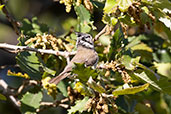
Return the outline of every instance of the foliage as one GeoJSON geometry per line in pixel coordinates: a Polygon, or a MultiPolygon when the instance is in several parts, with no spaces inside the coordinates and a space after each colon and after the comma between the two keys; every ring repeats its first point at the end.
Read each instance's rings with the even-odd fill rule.
{"type": "MultiPolygon", "coordinates": [[[[17,63],[24,74],[9,72],[8,75],[23,77],[30,77],[30,79],[35,80],[42,83],[26,89],[27,92],[22,92],[19,98],[21,102],[21,112],[25,113],[29,112],[34,113],[40,108],[40,103],[45,95],[41,93],[44,92],[53,97],[55,101],[60,99],[60,95],[67,97],[70,101],[66,103],[71,106],[68,109],[68,114],[73,114],[77,112],[82,113],[104,114],[109,113],[124,114],[131,113],[129,114],[152,112],[160,113],[161,110],[169,114],[171,111],[168,107],[170,106],[165,96],[171,96],[171,80],[171,61],[170,57],[171,47],[171,5],[170,1],[166,0],[105,0],[107,1],[99,0],[58,0],[66,6],[66,12],[70,12],[72,5],[74,8],[78,22],[75,28],[76,31],[87,33],[97,33],[93,18],[93,9],[99,10],[103,11],[103,16],[101,20],[107,27],[105,30],[105,35],[100,36],[100,39],[105,39],[104,41],[100,40],[95,41],[95,47],[99,56],[98,68],[94,69],[87,67],[83,64],[76,63],[72,70],[70,78],[66,78],[57,85],[52,85],[48,83],[49,77],[53,77],[60,73],[67,64],[64,57],[34,52],[19,52],[16,58],[17,63]],[[136,31],[133,33],[129,33],[130,28],[136,31]],[[161,101],[164,105],[159,106],[161,101]],[[150,101],[155,101],[157,99],[158,101],[153,103],[150,101]]],[[[62,36],[55,36],[49,33],[47,25],[38,23],[37,18],[33,18],[30,22],[28,19],[23,19],[21,30],[21,35],[18,40],[20,46],[26,46],[41,49],[52,49],[58,51],[75,51],[74,47],[76,42],[75,37],[72,33],[64,37],[62,36]]],[[[5,98],[0,93],[1,99],[5,98]]]]}

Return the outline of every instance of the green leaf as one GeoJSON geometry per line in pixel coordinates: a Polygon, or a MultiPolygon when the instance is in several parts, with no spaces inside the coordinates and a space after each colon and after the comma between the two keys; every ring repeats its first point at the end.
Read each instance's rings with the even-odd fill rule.
{"type": "Polygon", "coordinates": [[[135,107],[135,111],[138,111],[139,114],[154,114],[154,113],[151,107],[146,106],[146,105],[141,103],[137,103],[135,107]]]}
{"type": "Polygon", "coordinates": [[[7,99],[4,95],[0,93],[0,100],[2,100],[6,101],[7,99]]]}
{"type": "Polygon", "coordinates": [[[105,89],[98,83],[95,82],[92,78],[93,77],[90,77],[87,83],[89,87],[93,88],[94,90],[100,93],[105,93],[105,89]]]}
{"type": "Polygon", "coordinates": [[[171,63],[154,63],[154,65],[157,69],[157,73],[158,73],[169,78],[170,80],[171,78],[171,63]]]}
{"type": "Polygon", "coordinates": [[[36,17],[32,18],[32,19],[30,22],[27,18],[23,19],[22,24],[23,24],[21,28],[19,29],[21,29],[21,33],[22,33],[27,36],[28,35],[30,37],[34,37],[37,33],[41,34],[45,32],[48,32],[49,28],[48,29],[47,25],[43,24],[39,24],[36,17]]]}
{"type": "Polygon", "coordinates": [[[148,44],[141,43],[139,44],[138,44],[134,46],[131,47],[132,50],[142,50],[147,51],[152,53],[154,51],[148,46],[146,45],[148,44]]]}
{"type": "Polygon", "coordinates": [[[85,33],[90,32],[91,28],[95,29],[95,26],[93,25],[93,21],[90,21],[91,17],[90,13],[82,4],[78,6],[76,4],[74,8],[75,8],[75,11],[77,15],[79,23],[78,31],[81,32],[85,33]]]}
{"type": "Polygon", "coordinates": [[[40,62],[38,57],[37,57],[35,52],[23,52],[19,53],[17,57],[16,56],[17,62],[20,66],[20,67],[23,71],[27,72],[28,75],[33,79],[39,80],[41,79],[41,75],[43,71],[43,68],[40,62]]]}
{"type": "Polygon", "coordinates": [[[2,4],[4,5],[0,5],[0,10],[1,12],[2,8],[6,5],[2,4]]]}
{"type": "Polygon", "coordinates": [[[159,80],[156,79],[154,75],[148,72],[143,72],[139,73],[134,73],[134,74],[144,81],[148,83],[157,90],[160,91],[162,91],[163,92],[171,95],[171,90],[170,92],[171,86],[171,82],[167,79],[169,78],[163,77],[161,76],[159,80]]]}
{"type": "Polygon", "coordinates": [[[75,66],[72,71],[73,73],[78,75],[77,78],[81,80],[79,81],[87,82],[87,81],[91,75],[92,78],[94,78],[99,74],[95,71],[97,70],[95,70],[90,67],[85,67],[85,65],[84,64],[76,63],[75,62],[75,66]]]}
{"type": "Polygon", "coordinates": [[[21,100],[21,108],[22,112],[29,112],[27,111],[34,112],[35,110],[35,109],[39,108],[40,104],[40,100],[41,101],[43,96],[41,91],[37,92],[39,93],[32,93],[28,92],[25,94],[23,96],[21,100]]]}
{"type": "Polygon", "coordinates": [[[118,49],[122,48],[121,47],[121,45],[122,43],[120,42],[124,41],[124,37],[121,27],[117,27],[119,28],[116,30],[114,35],[112,39],[111,38],[111,42],[108,56],[109,61],[115,59],[115,56],[118,52],[119,54],[118,49]]]}
{"type": "Polygon", "coordinates": [[[122,95],[130,94],[134,94],[142,91],[148,88],[149,84],[147,82],[146,84],[139,86],[132,87],[120,90],[115,90],[111,93],[115,96],[122,95]]]}
{"type": "Polygon", "coordinates": [[[31,79],[33,79],[40,80],[42,75],[44,71],[49,74],[54,75],[55,75],[56,72],[46,67],[42,59],[39,57],[38,56],[36,53],[37,52],[22,52],[18,54],[16,58],[17,59],[17,63],[19,64],[21,69],[27,73],[31,79]]]}
{"type": "Polygon", "coordinates": [[[136,67],[135,63],[139,63],[140,59],[140,56],[138,56],[135,58],[131,58],[131,57],[127,55],[123,55],[121,59],[121,63],[125,66],[126,69],[130,70],[134,70],[136,67]]]}
{"type": "Polygon", "coordinates": [[[60,81],[60,82],[57,86],[58,89],[62,92],[63,96],[67,97],[68,96],[67,89],[67,85],[62,81],[60,81]]]}
{"type": "Polygon", "coordinates": [[[71,106],[71,109],[68,110],[68,114],[73,114],[77,112],[78,110],[81,114],[85,109],[85,107],[87,102],[89,98],[88,97],[84,97],[84,99],[82,100],[77,100],[75,106],[71,106]]]}

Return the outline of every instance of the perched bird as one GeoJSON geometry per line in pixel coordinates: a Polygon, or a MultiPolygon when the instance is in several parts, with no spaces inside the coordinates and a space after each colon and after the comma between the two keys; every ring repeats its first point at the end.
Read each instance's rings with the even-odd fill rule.
{"type": "Polygon", "coordinates": [[[77,41],[76,44],[77,48],[77,52],[75,56],[72,59],[67,65],[64,69],[59,75],[54,78],[53,78],[48,82],[51,83],[58,84],[59,82],[70,75],[70,70],[71,72],[73,65],[74,67],[74,63],[84,63],[86,67],[87,66],[94,66],[95,69],[96,66],[99,58],[97,53],[94,48],[94,43],[91,35],[89,34],[77,32],[75,32],[77,37],[77,41]]]}

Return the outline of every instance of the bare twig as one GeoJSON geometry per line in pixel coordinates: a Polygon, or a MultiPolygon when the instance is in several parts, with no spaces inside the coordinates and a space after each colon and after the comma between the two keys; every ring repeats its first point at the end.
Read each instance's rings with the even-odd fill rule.
{"type": "Polygon", "coordinates": [[[4,80],[0,79],[0,86],[2,90],[2,92],[5,96],[9,98],[14,105],[15,107],[19,108],[21,103],[20,102],[17,98],[14,97],[13,92],[11,89],[9,89],[8,85],[4,80]]]}
{"type": "Polygon", "coordinates": [[[99,39],[99,37],[105,33],[106,33],[106,31],[108,27],[108,25],[106,25],[95,37],[94,39],[95,41],[99,39]]]}
{"type": "Polygon", "coordinates": [[[58,107],[59,106],[64,108],[68,108],[70,106],[68,104],[64,104],[64,102],[66,102],[70,100],[67,98],[63,99],[61,101],[49,102],[42,102],[40,103],[41,107],[42,108],[37,109],[36,112],[39,112],[44,110],[48,108],[54,107],[58,107]]]}
{"type": "Polygon", "coordinates": [[[59,56],[62,56],[66,58],[67,60],[70,55],[74,55],[77,53],[75,51],[73,52],[57,51],[51,50],[47,50],[41,49],[31,48],[27,46],[18,46],[4,43],[0,43],[0,48],[4,48],[8,49],[13,50],[16,52],[27,51],[31,51],[41,53],[51,54],[59,56]]]}
{"type": "MultiPolygon", "coordinates": [[[[17,35],[20,35],[20,30],[18,29],[20,25],[20,23],[15,20],[14,17],[11,16],[6,8],[6,6],[4,6],[2,10],[3,12],[6,16],[8,20],[12,25],[17,35]]],[[[0,4],[2,5],[6,5],[5,4],[4,0],[0,0],[0,4]]]]}

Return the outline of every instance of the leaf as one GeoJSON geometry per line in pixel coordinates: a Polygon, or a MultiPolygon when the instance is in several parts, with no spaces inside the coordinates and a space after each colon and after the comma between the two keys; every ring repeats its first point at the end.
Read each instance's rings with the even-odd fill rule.
{"type": "Polygon", "coordinates": [[[0,12],[2,10],[5,5],[3,4],[4,5],[0,5],[0,12]]]}
{"type": "Polygon", "coordinates": [[[117,4],[116,0],[106,0],[105,6],[103,10],[104,10],[104,13],[111,13],[111,12],[117,5],[117,4]]]}
{"type": "Polygon", "coordinates": [[[86,103],[87,102],[89,98],[88,97],[84,97],[84,99],[82,100],[77,100],[75,106],[71,106],[71,109],[68,110],[68,114],[73,114],[77,112],[78,110],[81,114],[85,109],[86,103]]]}
{"type": "Polygon", "coordinates": [[[111,38],[111,42],[108,56],[109,61],[115,59],[115,56],[118,52],[119,54],[118,49],[122,48],[121,47],[121,45],[122,43],[120,42],[124,41],[124,37],[123,33],[121,29],[121,27],[117,27],[119,28],[116,30],[114,35],[112,39],[111,38]]]}
{"type": "Polygon", "coordinates": [[[82,4],[78,6],[76,4],[74,8],[75,8],[75,11],[78,17],[79,22],[79,26],[78,31],[85,33],[90,32],[91,28],[95,29],[95,26],[93,26],[93,21],[90,21],[91,17],[90,13],[82,4]]]}
{"type": "Polygon", "coordinates": [[[142,50],[147,51],[152,53],[154,51],[148,46],[146,45],[148,44],[141,43],[136,45],[130,48],[133,50],[142,50]]]}
{"type": "Polygon", "coordinates": [[[135,58],[131,58],[131,57],[127,55],[123,55],[121,59],[121,63],[125,66],[126,69],[130,70],[134,70],[136,67],[135,63],[139,63],[140,59],[140,56],[138,56],[135,58]]]}
{"type": "Polygon", "coordinates": [[[43,96],[41,91],[37,92],[39,93],[32,93],[28,92],[25,94],[23,96],[21,100],[21,108],[22,112],[35,112],[35,109],[39,108],[40,104],[40,100],[41,101],[43,96]]]}
{"type": "Polygon", "coordinates": [[[100,93],[105,93],[105,89],[99,84],[95,82],[92,78],[93,77],[90,77],[87,83],[89,87],[93,88],[94,90],[100,93]]]}
{"type": "Polygon", "coordinates": [[[4,95],[0,93],[0,100],[2,100],[6,101],[7,99],[4,95]]]}
{"type": "Polygon", "coordinates": [[[48,74],[55,75],[56,72],[46,67],[41,58],[37,56],[36,52],[22,52],[18,54],[16,58],[17,59],[17,63],[19,64],[21,69],[27,73],[30,77],[32,79],[40,80],[42,75],[44,71],[48,73],[48,74]]]}
{"type": "Polygon", "coordinates": [[[115,12],[117,8],[118,5],[120,11],[122,12],[126,12],[128,9],[131,4],[132,6],[133,0],[107,0],[105,4],[105,6],[103,10],[104,10],[104,13],[109,13],[107,14],[111,13],[115,13],[115,12]]]}
{"type": "Polygon", "coordinates": [[[137,103],[135,108],[136,112],[137,110],[139,114],[154,114],[154,113],[151,107],[147,106],[146,105],[141,103],[137,103]]]}
{"type": "Polygon", "coordinates": [[[80,82],[78,82],[74,85],[74,89],[78,91],[81,95],[88,96],[93,96],[94,94],[90,91],[89,91],[88,87],[84,84],[80,82]]]}
{"type": "Polygon", "coordinates": [[[118,5],[121,12],[126,12],[128,9],[131,4],[132,6],[133,0],[116,0],[118,1],[118,5]]]}
{"type": "Polygon", "coordinates": [[[92,67],[85,67],[84,64],[76,63],[75,62],[75,66],[72,71],[73,73],[78,75],[77,78],[84,82],[88,82],[87,81],[91,75],[92,78],[94,78],[99,74],[95,72],[97,71],[93,69],[90,68],[92,67]]]}
{"type": "Polygon", "coordinates": [[[48,32],[49,28],[48,29],[47,25],[43,24],[39,24],[36,17],[32,18],[32,19],[30,22],[27,18],[23,19],[22,24],[23,24],[21,28],[20,28],[22,33],[27,36],[28,35],[30,37],[34,37],[37,33],[41,34],[45,32],[48,32]]]}
{"type": "Polygon", "coordinates": [[[165,77],[160,77],[160,80],[157,80],[155,77],[155,76],[148,72],[142,72],[140,73],[134,73],[134,74],[144,81],[148,83],[157,90],[160,91],[161,91],[170,95],[171,95],[171,90],[170,92],[171,86],[171,82],[165,77]]]}
{"type": "Polygon", "coordinates": [[[58,89],[62,92],[63,96],[67,97],[68,96],[67,89],[67,85],[62,81],[61,80],[57,86],[58,89]]]}
{"type": "Polygon", "coordinates": [[[171,78],[171,63],[154,63],[154,65],[157,69],[157,73],[158,73],[169,78],[170,80],[171,78]]]}
{"type": "Polygon", "coordinates": [[[41,79],[41,75],[43,71],[43,69],[41,63],[39,62],[39,58],[37,57],[35,52],[23,52],[19,53],[17,57],[16,56],[17,62],[20,66],[20,67],[23,71],[27,72],[27,74],[32,78],[30,79],[34,79],[38,80],[41,79]]]}
{"type": "Polygon", "coordinates": [[[149,85],[147,82],[146,84],[139,86],[132,87],[120,90],[117,90],[117,89],[112,92],[113,95],[116,96],[120,95],[133,94],[140,92],[148,88],[149,86],[149,85]]]}

